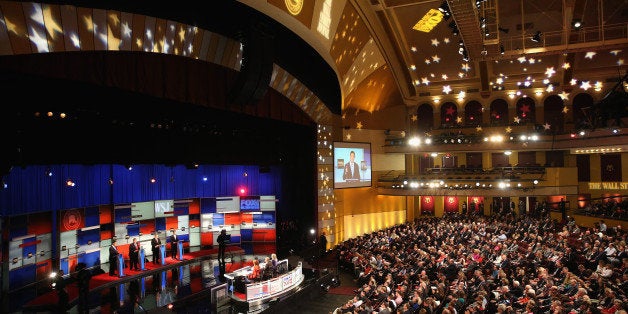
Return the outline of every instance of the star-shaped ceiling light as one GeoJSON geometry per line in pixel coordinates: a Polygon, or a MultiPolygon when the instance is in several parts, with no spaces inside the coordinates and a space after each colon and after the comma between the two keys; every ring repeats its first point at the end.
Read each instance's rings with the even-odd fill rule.
{"type": "Polygon", "coordinates": [[[512,128],[509,126],[505,129],[506,133],[511,133],[512,132],[512,128]]]}
{"type": "Polygon", "coordinates": [[[427,85],[429,85],[430,82],[427,77],[422,77],[421,79],[421,83],[427,85]]]}
{"type": "Polygon", "coordinates": [[[438,56],[439,55],[435,55],[431,57],[433,62],[438,63],[439,63],[440,59],[438,56]]]}
{"type": "Polygon", "coordinates": [[[458,94],[457,98],[460,100],[463,100],[466,96],[466,92],[461,90],[458,94]]]}
{"type": "Polygon", "coordinates": [[[533,58],[529,58],[528,60],[529,64],[534,64],[536,61],[537,60],[533,58]]]}
{"type": "Polygon", "coordinates": [[[450,43],[450,39],[447,37],[446,36],[443,40],[443,41],[445,44],[449,44],[450,43]]]}
{"type": "Polygon", "coordinates": [[[448,78],[449,77],[445,74],[442,74],[441,76],[443,80],[447,80],[448,78]]]}
{"type": "Polygon", "coordinates": [[[551,129],[551,125],[547,122],[543,125],[544,129],[545,130],[549,130],[551,129]]]}
{"type": "Polygon", "coordinates": [[[521,119],[517,116],[514,117],[514,122],[516,123],[520,123],[521,119]]]}
{"type": "Polygon", "coordinates": [[[516,59],[521,63],[527,62],[526,61],[526,57],[524,56],[522,56],[516,59]]]}
{"type": "Polygon", "coordinates": [[[468,63],[463,63],[461,67],[461,69],[465,71],[466,72],[470,71],[471,68],[468,63]]]}
{"type": "Polygon", "coordinates": [[[569,110],[567,106],[564,106],[562,110],[562,112],[566,114],[569,110]]]}
{"type": "Polygon", "coordinates": [[[456,110],[454,106],[452,105],[446,108],[446,115],[448,115],[453,116],[456,112],[456,110]]]}
{"type": "Polygon", "coordinates": [[[574,78],[570,80],[570,85],[574,86],[575,85],[578,83],[577,79],[574,78]]]}
{"type": "Polygon", "coordinates": [[[346,134],[346,139],[349,140],[351,140],[351,134],[349,133],[346,134]]]}
{"type": "Polygon", "coordinates": [[[554,86],[550,84],[549,84],[546,89],[547,92],[553,92],[554,88],[554,86]]]}
{"type": "Polygon", "coordinates": [[[585,58],[592,60],[593,58],[597,53],[595,52],[587,52],[585,56],[585,58]]]}
{"type": "Polygon", "coordinates": [[[414,122],[417,121],[418,117],[416,114],[414,114],[411,116],[411,120],[414,122]]]}
{"type": "Polygon", "coordinates": [[[580,86],[580,88],[586,91],[587,90],[590,88],[591,88],[591,86],[589,82],[590,81],[583,81],[580,86]]]}
{"type": "Polygon", "coordinates": [[[416,47],[414,46],[413,46],[409,49],[413,52],[417,52],[418,51],[416,47]]]}
{"type": "Polygon", "coordinates": [[[570,67],[570,63],[566,62],[564,63],[563,63],[562,67],[564,70],[568,70],[570,67]]]}
{"type": "Polygon", "coordinates": [[[556,70],[555,72],[554,67],[548,67],[550,68],[546,68],[546,70],[545,74],[548,78],[552,76],[552,75],[556,73],[556,70]]]}
{"type": "Polygon", "coordinates": [[[438,40],[438,39],[435,38],[431,40],[431,45],[436,47],[441,43],[438,40]]]}
{"type": "Polygon", "coordinates": [[[597,91],[601,90],[602,86],[603,88],[603,83],[601,81],[597,81],[594,86],[594,89],[597,91]]]}
{"type": "Polygon", "coordinates": [[[616,56],[623,50],[611,50],[610,53],[611,54],[615,56],[616,56]]]}
{"type": "Polygon", "coordinates": [[[457,117],[456,119],[456,123],[460,123],[458,124],[462,123],[462,117],[457,117]]]}
{"type": "Polygon", "coordinates": [[[450,85],[444,85],[443,88],[443,92],[444,94],[448,94],[451,93],[452,89],[451,89],[450,85]]]}
{"type": "Polygon", "coordinates": [[[462,72],[459,72],[458,75],[459,78],[462,78],[466,75],[462,72]]]}
{"type": "Polygon", "coordinates": [[[476,128],[476,132],[481,132],[482,131],[482,127],[481,126],[477,126],[476,128]]]}
{"type": "Polygon", "coordinates": [[[620,66],[624,64],[624,59],[618,59],[617,64],[618,65],[620,66]]]}
{"type": "Polygon", "coordinates": [[[504,83],[502,82],[504,82],[502,77],[498,77],[495,82],[495,83],[500,85],[504,83]]]}
{"type": "Polygon", "coordinates": [[[428,65],[431,63],[431,60],[426,58],[424,62],[428,65]]]}
{"type": "Polygon", "coordinates": [[[358,129],[362,129],[363,126],[361,121],[358,121],[356,124],[356,128],[358,129]]]}

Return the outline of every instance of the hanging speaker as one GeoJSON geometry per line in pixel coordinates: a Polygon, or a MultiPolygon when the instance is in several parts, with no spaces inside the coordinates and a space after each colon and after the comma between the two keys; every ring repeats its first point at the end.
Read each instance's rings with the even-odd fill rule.
{"type": "Polygon", "coordinates": [[[262,20],[253,20],[246,29],[240,32],[238,38],[243,43],[242,60],[241,69],[234,84],[230,90],[229,95],[229,100],[231,104],[246,105],[255,105],[263,98],[267,91],[271,78],[274,60],[274,31],[270,22],[262,20]]]}

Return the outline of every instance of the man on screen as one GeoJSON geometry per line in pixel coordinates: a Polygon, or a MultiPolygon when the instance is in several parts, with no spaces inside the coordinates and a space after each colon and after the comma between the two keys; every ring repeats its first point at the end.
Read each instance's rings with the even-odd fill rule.
{"type": "Polygon", "coordinates": [[[360,179],[360,169],[359,165],[355,162],[355,152],[351,150],[350,154],[350,158],[349,162],[345,165],[345,167],[343,175],[343,180],[350,181],[356,181],[360,179]]]}

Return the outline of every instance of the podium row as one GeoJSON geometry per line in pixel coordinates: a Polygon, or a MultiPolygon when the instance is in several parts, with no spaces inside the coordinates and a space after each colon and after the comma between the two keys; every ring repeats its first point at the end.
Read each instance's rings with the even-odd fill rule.
{"type": "MultiPolygon", "coordinates": [[[[117,267],[118,277],[125,277],[125,256],[122,254],[118,254],[117,267]]],[[[139,253],[139,264],[140,270],[146,270],[145,264],[146,258],[146,253],[144,248],[140,248],[139,253]]],[[[159,245],[159,250],[160,262],[162,266],[166,265],[165,259],[166,257],[166,244],[159,245]]],[[[183,260],[183,241],[177,241],[177,253],[176,255],[179,260],[183,260]]]]}

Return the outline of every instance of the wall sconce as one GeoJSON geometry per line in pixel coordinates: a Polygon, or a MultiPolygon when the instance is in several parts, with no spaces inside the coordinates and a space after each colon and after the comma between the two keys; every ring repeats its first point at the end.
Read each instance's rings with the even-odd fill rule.
{"type": "Polygon", "coordinates": [[[66,244],[65,246],[64,244],[61,248],[61,251],[63,251],[67,250],[66,244]]]}
{"type": "Polygon", "coordinates": [[[128,235],[129,234],[125,235],[125,240],[127,240],[131,237],[128,235]]]}
{"type": "Polygon", "coordinates": [[[43,249],[40,253],[40,256],[44,256],[45,255],[45,251],[43,249]]]}
{"type": "Polygon", "coordinates": [[[80,247],[80,245],[79,244],[75,244],[75,249],[79,249],[80,247]]]}
{"type": "Polygon", "coordinates": [[[537,31],[531,38],[531,39],[533,42],[537,42],[537,43],[541,41],[541,35],[542,35],[541,31],[537,31]]]}
{"type": "Polygon", "coordinates": [[[33,257],[33,254],[29,252],[27,255],[27,259],[28,257],[29,259],[33,257]]]}
{"type": "Polygon", "coordinates": [[[92,244],[92,240],[88,240],[87,244],[90,245],[92,244]]]}

